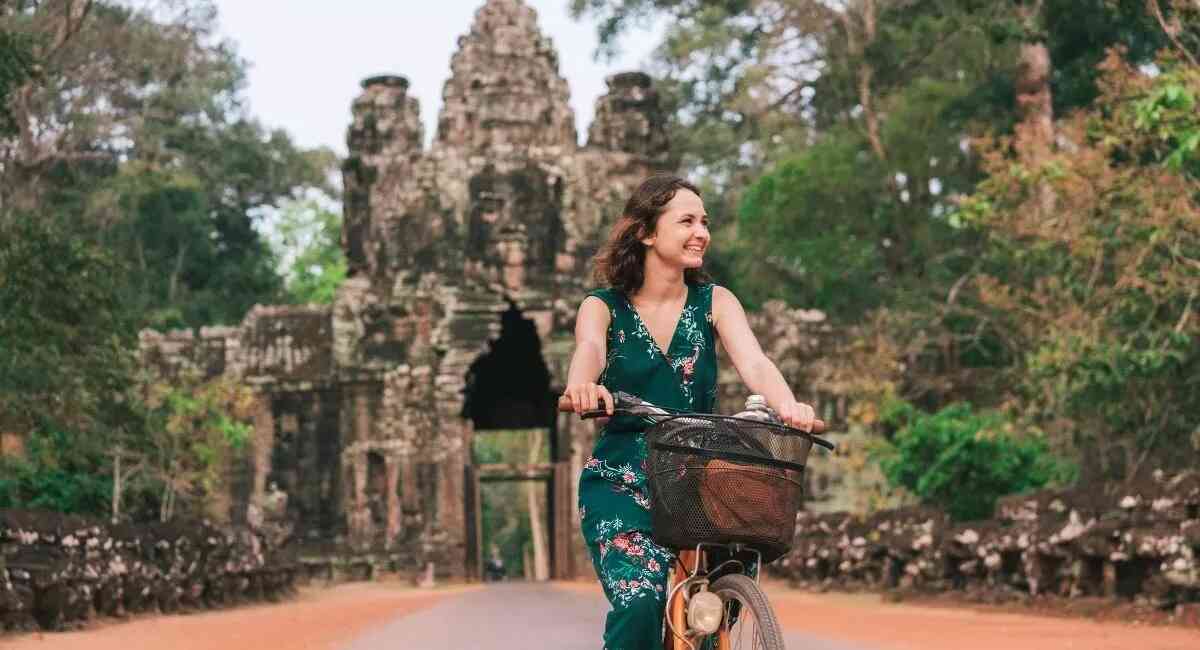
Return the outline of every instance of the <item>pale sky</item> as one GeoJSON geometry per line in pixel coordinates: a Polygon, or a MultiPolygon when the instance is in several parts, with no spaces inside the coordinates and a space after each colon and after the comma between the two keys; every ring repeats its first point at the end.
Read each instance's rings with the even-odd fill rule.
{"type": "MultiPolygon", "coordinates": [[[[285,128],[302,147],[327,146],[344,155],[351,101],[360,91],[360,80],[378,74],[401,74],[410,80],[410,93],[418,98],[427,143],[433,138],[443,85],[450,73],[449,63],[459,36],[468,32],[481,0],[218,0],[220,35],[237,43],[237,51],[250,65],[246,92],[250,113],[272,128],[285,128]]],[[[618,71],[644,68],[651,50],[660,40],[661,26],[629,33],[621,41],[622,56],[610,63],[596,62],[593,56],[598,41],[593,20],[573,21],[567,13],[568,0],[524,0],[538,12],[539,28],[551,39],[559,54],[560,72],[569,83],[577,130],[583,139],[592,118],[595,99],[605,91],[604,77],[618,71]]]]}

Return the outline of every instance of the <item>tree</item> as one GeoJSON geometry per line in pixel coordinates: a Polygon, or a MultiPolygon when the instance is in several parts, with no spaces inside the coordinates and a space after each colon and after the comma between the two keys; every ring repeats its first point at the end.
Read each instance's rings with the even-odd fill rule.
{"type": "MultiPolygon", "coordinates": [[[[537,580],[546,579],[549,575],[549,543],[546,536],[545,511],[539,504],[545,503],[547,485],[539,481],[488,482],[482,494],[481,514],[482,524],[482,543],[484,549],[496,549],[510,573],[515,572],[537,580]]],[[[548,448],[543,430],[495,430],[476,435],[473,445],[475,461],[482,464],[501,463],[523,464],[547,461],[548,448]]]]}
{"type": "Polygon", "coordinates": [[[131,388],[135,361],[133,357],[134,318],[123,298],[124,267],[109,252],[77,239],[50,219],[20,217],[0,226],[0,312],[5,316],[0,319],[0,409],[10,430],[61,429],[94,431],[99,441],[127,414],[125,406],[116,398],[131,388]]]}
{"type": "Polygon", "coordinates": [[[0,136],[12,136],[18,131],[9,103],[14,90],[22,86],[34,73],[34,65],[31,39],[23,35],[6,31],[0,31],[0,136]]]}
{"type": "Polygon", "coordinates": [[[56,43],[32,51],[40,73],[25,80],[9,103],[17,136],[0,142],[0,193],[6,204],[33,212],[51,212],[68,221],[69,227],[135,261],[136,274],[127,298],[138,302],[147,325],[163,328],[237,322],[252,304],[281,301],[284,290],[269,249],[254,227],[256,216],[306,187],[325,187],[334,156],[328,151],[302,152],[284,132],[270,132],[244,112],[240,98],[245,66],[229,43],[214,42],[215,10],[210,2],[179,3],[161,0],[137,10],[114,2],[25,1],[19,9],[0,14],[6,29],[38,43],[56,43]]]}
{"type": "Polygon", "coordinates": [[[0,459],[0,504],[50,508],[71,512],[102,512],[107,506],[106,482],[99,475],[108,445],[127,427],[137,427],[136,411],[131,399],[134,386],[135,360],[132,352],[135,320],[123,298],[124,267],[108,252],[73,236],[53,219],[17,217],[0,225],[0,360],[0,430],[25,434],[25,458],[0,459]]]}
{"type": "Polygon", "coordinates": [[[140,5],[104,0],[21,0],[0,4],[0,315],[0,430],[24,435],[27,452],[24,459],[0,459],[0,503],[95,513],[153,510],[160,517],[219,492],[220,469],[244,432],[240,414],[244,399],[233,388],[194,381],[148,390],[137,374],[136,333],[142,326],[171,327],[236,322],[253,303],[280,300],[284,290],[270,249],[254,227],[257,217],[308,187],[324,188],[333,154],[299,150],[284,132],[270,132],[244,111],[240,98],[245,66],[230,45],[214,40],[215,12],[211,3],[148,0],[140,5]]]}
{"type": "MultiPolygon", "coordinates": [[[[1182,0],[849,0],[845,2],[754,0],[575,0],[574,9],[600,16],[602,41],[609,45],[633,20],[651,15],[672,18],[659,62],[669,81],[711,79],[719,93],[680,96],[682,126],[701,126],[700,115],[744,136],[745,156],[729,146],[715,153],[739,170],[724,197],[740,197],[732,254],[721,264],[735,271],[727,280],[752,304],[772,297],[826,309],[853,335],[833,352],[836,382],[873,388],[870,400],[900,396],[930,413],[962,400],[1001,409],[1013,421],[1044,428],[1057,450],[1073,449],[1087,460],[1082,471],[1087,478],[1132,476],[1156,463],[1168,466],[1196,457],[1167,451],[1200,448],[1200,441],[1183,415],[1195,401],[1194,310],[1194,225],[1193,136],[1190,76],[1200,50],[1200,16],[1195,3],[1182,0]],[[768,104],[783,127],[776,149],[751,136],[760,116],[736,102],[737,93],[789,99],[768,104]],[[798,48],[768,51],[769,34],[786,34],[798,48]],[[875,368],[878,381],[837,374],[875,368]],[[869,363],[865,356],[894,354],[888,363],[869,363]],[[775,65],[790,51],[792,66],[775,65]]],[[[702,176],[717,168],[699,163],[686,137],[684,161],[702,176]]]]}
{"type": "MultiPolygon", "coordinates": [[[[1109,47],[1122,44],[1131,63],[1147,63],[1168,40],[1142,0],[848,0],[844,2],[760,0],[573,0],[573,13],[598,17],[602,52],[611,51],[629,26],[649,17],[670,17],[667,35],[657,54],[659,73],[678,90],[677,143],[689,172],[713,183],[711,213],[737,212],[737,228],[721,232],[737,242],[722,256],[721,265],[737,270],[727,280],[753,304],[773,297],[829,309],[852,322],[873,305],[944,300],[977,252],[973,238],[952,221],[956,197],[970,193],[981,177],[976,158],[963,144],[980,133],[1018,133],[1017,148],[1040,157],[1054,145],[1053,118],[1087,104],[1095,95],[1094,67],[1109,47]]],[[[1184,21],[1181,33],[1199,33],[1184,21]]],[[[1046,195],[1043,213],[1052,209],[1051,196],[1046,195]]],[[[1168,21],[1179,12],[1166,7],[1168,21]]]]}
{"type": "Polygon", "coordinates": [[[227,378],[205,380],[196,375],[183,374],[166,381],[152,381],[145,387],[147,407],[151,410],[151,427],[144,458],[153,480],[161,488],[160,519],[167,522],[177,514],[180,496],[190,503],[193,514],[202,514],[223,488],[233,453],[243,448],[252,431],[250,423],[256,402],[254,390],[227,378]]]}
{"type": "Polygon", "coordinates": [[[340,243],[341,233],[341,217],[318,199],[308,200],[287,202],[278,212],[278,217],[268,229],[272,234],[271,244],[276,256],[280,260],[289,302],[297,304],[330,304],[336,290],[346,276],[347,266],[340,243]]]}
{"type": "Polygon", "coordinates": [[[1087,479],[1136,478],[1152,467],[1190,466],[1200,449],[1192,413],[1200,392],[1200,261],[1200,87],[1200,66],[1169,57],[1159,62],[1160,75],[1147,75],[1114,52],[1104,64],[1097,106],[1060,124],[1074,148],[1054,155],[1040,167],[1012,163],[1003,139],[986,148],[989,176],[965,205],[966,215],[986,231],[990,246],[971,289],[1015,361],[999,383],[1021,415],[1057,434],[1059,445],[1075,449],[1087,461],[1082,468],[1087,479]],[[1059,198],[1053,220],[1038,218],[1028,207],[1042,184],[1050,184],[1059,198]]]}

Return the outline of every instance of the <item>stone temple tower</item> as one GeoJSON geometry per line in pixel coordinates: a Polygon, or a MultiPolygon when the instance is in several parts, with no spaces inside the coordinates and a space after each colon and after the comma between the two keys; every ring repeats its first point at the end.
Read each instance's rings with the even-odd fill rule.
{"type": "Polygon", "coordinates": [[[401,76],[367,78],[354,105],[345,172],[344,246],[352,275],[337,296],[332,321],[336,381],[340,385],[342,509],[349,538],[421,541],[422,548],[444,549],[451,565],[471,564],[473,522],[471,441],[476,432],[498,427],[545,426],[556,432],[544,478],[551,482],[556,574],[569,575],[574,481],[587,443],[577,439],[578,424],[553,416],[553,395],[565,379],[574,313],[586,285],[585,273],[618,203],[644,176],[668,164],[664,119],[648,77],[634,73],[612,77],[609,94],[600,98],[589,144],[580,148],[568,91],[552,43],[538,30],[536,13],[520,0],[489,0],[479,9],[469,32],[459,39],[432,149],[423,151],[418,105],[401,76]],[[525,357],[514,357],[500,341],[524,341],[525,357]]]}
{"type": "MultiPolygon", "coordinates": [[[[204,328],[199,332],[142,332],[143,363],[167,375],[187,366],[254,385],[260,398],[251,450],[235,470],[228,501],[234,521],[265,510],[270,495],[286,494],[286,528],[305,557],[359,557],[416,572],[432,563],[441,575],[478,575],[480,552],[480,481],[537,479],[547,486],[546,544],[556,578],[590,572],[577,536],[576,483],[592,441],[591,426],[554,412],[572,351],[574,313],[590,285],[590,261],[630,192],[651,172],[672,168],[663,112],[651,78],[638,72],[610,76],[607,93],[598,98],[586,145],[581,147],[556,51],[537,26],[536,13],[521,0],[486,0],[454,53],[434,143],[425,150],[418,103],[401,75],[367,77],[353,106],[344,171],[344,214],[342,242],[350,273],[330,306],[257,306],[235,327],[204,328]],[[548,460],[521,464],[480,464],[472,452],[475,437],[520,428],[542,431],[549,444],[548,460]]],[[[819,345],[809,317],[781,312],[756,325],[775,359],[799,358],[819,345]]],[[[722,402],[741,403],[736,375],[722,374],[722,402]]],[[[787,377],[799,377],[803,363],[780,364],[787,377]]]]}
{"type": "Polygon", "coordinates": [[[520,0],[489,0],[477,11],[471,30],[459,39],[432,148],[423,151],[418,105],[402,76],[379,76],[365,79],[348,134],[343,241],[351,276],[338,294],[332,310],[333,373],[339,396],[341,505],[347,540],[381,540],[443,554],[446,565],[470,568],[479,536],[474,520],[481,470],[474,472],[470,450],[473,437],[493,428],[545,427],[552,431],[551,460],[545,467],[522,469],[550,482],[550,524],[556,575],[570,575],[575,481],[588,440],[578,423],[553,415],[553,395],[562,388],[571,345],[574,312],[585,290],[589,263],[625,196],[649,173],[669,167],[665,120],[649,77],[634,72],[609,79],[609,93],[597,100],[597,117],[586,146],[580,148],[568,88],[551,41],[538,29],[536,13],[520,0]]]}

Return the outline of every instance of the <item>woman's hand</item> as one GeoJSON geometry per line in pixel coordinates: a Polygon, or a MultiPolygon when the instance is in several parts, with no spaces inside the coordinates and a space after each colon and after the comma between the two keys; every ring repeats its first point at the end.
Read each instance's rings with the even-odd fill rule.
{"type": "Polygon", "coordinates": [[[608,389],[598,383],[579,383],[566,386],[563,396],[570,398],[575,413],[582,413],[586,411],[593,411],[603,407],[610,417],[613,413],[615,401],[608,389]]]}
{"type": "Polygon", "coordinates": [[[776,413],[784,424],[801,430],[807,432],[812,432],[813,424],[815,419],[815,411],[811,405],[793,400],[788,400],[775,409],[776,413]]]}

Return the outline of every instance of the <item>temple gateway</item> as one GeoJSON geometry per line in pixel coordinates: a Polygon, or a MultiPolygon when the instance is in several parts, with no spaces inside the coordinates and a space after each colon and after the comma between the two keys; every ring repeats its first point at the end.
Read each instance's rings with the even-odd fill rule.
{"type": "MultiPolygon", "coordinates": [[[[232,474],[229,518],[239,523],[284,492],[292,542],[311,554],[378,553],[398,567],[435,567],[439,576],[476,577],[480,569],[479,482],[489,480],[541,480],[548,486],[547,525],[552,578],[590,573],[577,530],[576,484],[594,437],[591,425],[554,412],[572,351],[574,311],[590,285],[590,262],[629,193],[651,172],[672,168],[664,115],[650,77],[634,72],[611,76],[582,147],[552,42],[539,31],[535,11],[519,0],[487,0],[458,44],[431,148],[425,149],[418,104],[401,75],[368,77],[353,104],[344,177],[342,244],[350,273],[330,306],[256,306],[239,326],[141,335],[145,363],[168,373],[186,366],[253,385],[260,397],[252,449],[232,474]],[[543,428],[550,442],[549,462],[519,465],[479,465],[472,456],[473,439],[493,429],[543,428]]],[[[805,380],[803,359],[817,348],[824,331],[823,314],[775,306],[751,318],[771,355],[797,386],[805,380]]],[[[725,363],[722,404],[733,409],[742,394],[725,363]]],[[[833,489],[821,478],[817,493],[833,489]]]]}

